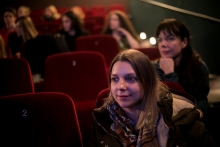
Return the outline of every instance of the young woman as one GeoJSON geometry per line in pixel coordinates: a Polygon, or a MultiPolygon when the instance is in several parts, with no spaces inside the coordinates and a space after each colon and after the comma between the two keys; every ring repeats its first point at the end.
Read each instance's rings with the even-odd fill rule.
{"type": "Polygon", "coordinates": [[[175,19],[166,19],[161,22],[157,28],[156,35],[158,39],[158,46],[160,53],[161,57],[158,62],[153,63],[156,69],[159,76],[160,80],[164,81],[168,81],[177,82],[184,88],[187,93],[191,95],[195,98],[197,102],[198,109],[201,118],[207,114],[210,106],[208,101],[207,96],[209,92],[209,72],[205,63],[204,62],[192,47],[190,43],[190,33],[186,26],[180,21],[175,19]]]}
{"type": "Polygon", "coordinates": [[[57,9],[54,5],[50,5],[45,8],[43,16],[41,18],[46,21],[50,21],[57,20],[61,18],[61,14],[60,14],[57,9]]]}
{"type": "Polygon", "coordinates": [[[22,5],[20,6],[19,6],[17,15],[19,15],[16,17],[20,18],[19,17],[29,16],[30,14],[30,8],[26,6],[22,5]]]}
{"type": "Polygon", "coordinates": [[[155,69],[146,55],[134,49],[130,49],[119,53],[113,60],[109,70],[110,92],[109,97],[105,99],[103,106],[94,110],[93,114],[94,118],[93,128],[89,144],[90,147],[106,146],[123,147],[145,147],[149,146],[158,147],[164,147],[185,146],[189,147],[196,146],[217,146],[210,135],[206,131],[204,125],[198,120],[199,116],[199,112],[195,108],[194,99],[190,95],[181,93],[175,94],[170,92],[159,80],[155,69]]]}
{"type": "Polygon", "coordinates": [[[70,8],[71,12],[72,10],[74,14],[75,13],[78,17],[81,23],[84,24],[85,14],[81,7],[79,6],[74,6],[70,8]]]}
{"type": "Polygon", "coordinates": [[[68,11],[63,14],[61,19],[62,21],[62,30],[58,31],[60,34],[65,36],[65,39],[70,51],[75,51],[75,42],[78,37],[88,35],[89,33],[83,28],[83,24],[81,22],[79,18],[75,13],[71,11],[68,11]]]}
{"type": "Polygon", "coordinates": [[[110,11],[108,15],[102,31],[102,34],[109,34],[113,36],[118,42],[121,49],[138,48],[140,47],[140,40],[134,28],[127,15],[123,12],[117,10],[115,11],[110,11]]]}
{"type": "MultiPolygon", "coordinates": [[[[18,57],[24,58],[29,62],[31,70],[33,77],[39,77],[43,79],[36,80],[36,81],[43,80],[44,74],[44,63],[46,59],[48,56],[56,53],[60,53],[59,49],[57,47],[55,42],[53,38],[50,34],[39,34],[31,18],[29,17],[21,17],[16,20],[17,33],[19,37],[20,35],[22,39],[22,42],[20,46],[18,46],[16,57],[20,58],[18,57]]],[[[35,79],[34,78],[34,81],[35,83],[35,79]]]]}

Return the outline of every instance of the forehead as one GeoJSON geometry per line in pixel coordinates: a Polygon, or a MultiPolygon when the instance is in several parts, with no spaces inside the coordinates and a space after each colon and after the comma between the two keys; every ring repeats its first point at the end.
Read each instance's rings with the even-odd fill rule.
{"type": "Polygon", "coordinates": [[[169,31],[166,29],[162,30],[161,29],[159,36],[159,37],[164,36],[171,36],[169,35],[175,36],[175,34],[171,31],[169,31]]]}
{"type": "Polygon", "coordinates": [[[118,18],[117,14],[113,13],[112,13],[110,17],[115,19],[119,19],[118,18]]]}
{"type": "Polygon", "coordinates": [[[113,66],[111,74],[135,74],[135,72],[133,68],[129,62],[123,61],[117,61],[113,66]]]}
{"type": "Polygon", "coordinates": [[[68,16],[64,15],[62,16],[62,20],[71,20],[68,16]]]}
{"type": "Polygon", "coordinates": [[[7,11],[3,14],[6,16],[6,15],[8,16],[11,15],[9,16],[13,16],[15,15],[11,12],[7,11]]]}

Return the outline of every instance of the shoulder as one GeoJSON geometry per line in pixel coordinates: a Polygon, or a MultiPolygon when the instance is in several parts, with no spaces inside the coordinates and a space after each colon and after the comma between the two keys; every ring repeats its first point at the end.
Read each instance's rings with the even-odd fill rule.
{"type": "Polygon", "coordinates": [[[206,73],[210,73],[209,72],[208,68],[205,62],[203,61],[201,61],[201,70],[206,73]]]}
{"type": "Polygon", "coordinates": [[[153,61],[151,62],[155,69],[158,70],[160,69],[159,62],[157,61],[153,61]]]}
{"type": "Polygon", "coordinates": [[[168,90],[168,91],[164,93],[159,102],[158,101],[159,106],[163,107],[166,111],[168,116],[171,118],[173,118],[178,115],[182,115],[185,114],[184,111],[187,111],[195,109],[196,105],[196,102],[194,98],[190,95],[186,93],[178,91],[171,89],[168,90]]]}
{"type": "Polygon", "coordinates": [[[97,121],[102,120],[104,120],[101,118],[109,118],[109,113],[105,106],[102,106],[102,107],[94,109],[93,112],[93,114],[95,118],[97,121]]]}

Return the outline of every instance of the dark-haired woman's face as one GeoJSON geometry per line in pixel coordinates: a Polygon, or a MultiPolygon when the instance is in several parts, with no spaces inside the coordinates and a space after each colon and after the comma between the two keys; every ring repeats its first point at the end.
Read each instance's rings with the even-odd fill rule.
{"type": "Polygon", "coordinates": [[[118,16],[116,14],[112,14],[110,17],[109,24],[109,28],[112,30],[117,30],[120,26],[120,22],[118,16]]]}
{"type": "Polygon", "coordinates": [[[64,15],[62,18],[62,23],[63,29],[66,33],[67,32],[71,30],[71,23],[72,23],[70,18],[64,15]]]}
{"type": "Polygon", "coordinates": [[[186,47],[187,44],[185,40],[183,41],[178,37],[174,35],[169,33],[169,32],[165,30],[166,31],[161,31],[158,37],[158,46],[160,53],[161,57],[164,58],[174,58],[181,54],[182,49],[186,47]]]}
{"type": "Polygon", "coordinates": [[[4,15],[4,20],[5,24],[11,26],[15,24],[16,18],[13,13],[9,12],[5,12],[4,15]]]}

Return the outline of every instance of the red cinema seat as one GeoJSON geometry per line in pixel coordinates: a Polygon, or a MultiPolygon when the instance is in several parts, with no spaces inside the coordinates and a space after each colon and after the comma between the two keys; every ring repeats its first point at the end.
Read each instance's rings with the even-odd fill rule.
{"type": "Polygon", "coordinates": [[[93,17],[94,16],[104,16],[105,17],[107,13],[107,10],[105,6],[103,5],[93,5],[90,10],[90,11],[93,17]]]}
{"type": "Polygon", "coordinates": [[[12,95],[14,94],[33,93],[34,91],[34,85],[32,77],[32,75],[29,64],[25,59],[11,58],[3,58],[5,59],[0,59],[0,69],[1,67],[0,76],[0,96],[12,95]]]}
{"type": "Polygon", "coordinates": [[[96,102],[96,106],[94,107],[98,108],[102,106],[104,101],[103,100],[109,96],[110,89],[109,88],[105,88],[107,89],[103,89],[102,92],[101,90],[97,97],[96,102]]]}
{"type": "Polygon", "coordinates": [[[57,7],[57,11],[61,14],[65,13],[65,12],[69,11],[70,8],[68,7],[57,7]]]}
{"type": "Polygon", "coordinates": [[[134,48],[137,50],[142,52],[146,55],[147,55],[150,60],[155,60],[161,57],[159,51],[159,49],[157,48],[151,47],[153,48],[134,48]]]}
{"type": "MultiPolygon", "coordinates": [[[[103,100],[109,96],[110,89],[108,88],[101,90],[97,97],[95,107],[98,108],[102,106],[104,101],[103,100]]],[[[163,81],[162,83],[166,85],[166,86],[172,90],[175,90],[171,92],[178,91],[184,93],[185,93],[185,91],[182,86],[178,83],[167,81],[163,81]]]]}
{"type": "Polygon", "coordinates": [[[106,62],[107,67],[109,67],[111,63],[114,58],[120,51],[118,43],[115,38],[114,38],[110,35],[88,35],[90,36],[85,36],[79,37],[76,41],[76,51],[95,51],[100,53],[104,55],[106,62]]]}
{"type": "Polygon", "coordinates": [[[84,143],[87,143],[88,141],[91,130],[91,125],[93,121],[92,112],[95,107],[95,101],[98,94],[101,90],[108,87],[108,83],[106,70],[106,66],[104,58],[102,54],[97,52],[82,51],[80,52],[73,52],[63,53],[52,55],[48,57],[45,63],[45,68],[44,87],[45,91],[62,92],[68,94],[72,98],[75,103],[76,108],[80,125],[84,143]]]}
{"type": "Polygon", "coordinates": [[[183,87],[178,83],[169,81],[162,81],[162,83],[166,85],[171,89],[177,90],[178,91],[186,93],[185,92],[185,91],[183,87]]]}
{"type": "Polygon", "coordinates": [[[14,95],[6,96],[0,98],[0,114],[1,118],[0,125],[0,135],[1,137],[0,146],[6,146],[10,147],[14,146],[29,147],[71,147],[75,146],[78,147],[82,147],[82,141],[80,129],[74,103],[70,97],[66,94],[53,92],[54,93],[45,92],[40,93],[33,93],[14,95]]]}
{"type": "Polygon", "coordinates": [[[109,7],[109,13],[111,11],[118,10],[123,12],[126,13],[124,5],[120,4],[111,4],[109,7]]]}
{"type": "Polygon", "coordinates": [[[94,29],[96,25],[96,24],[95,20],[91,19],[85,19],[84,22],[84,26],[85,30],[89,31],[90,35],[94,29]]]}

